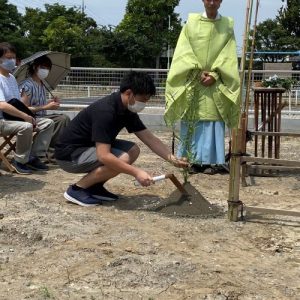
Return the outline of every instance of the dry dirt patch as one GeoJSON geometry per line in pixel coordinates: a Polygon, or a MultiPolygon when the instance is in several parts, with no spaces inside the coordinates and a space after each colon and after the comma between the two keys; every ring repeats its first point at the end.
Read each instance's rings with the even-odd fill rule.
{"type": "MultiPolygon", "coordinates": [[[[216,217],[176,217],[151,211],[152,207],[164,202],[176,189],[168,179],[149,188],[135,186],[131,177],[122,175],[107,183],[108,189],[123,196],[117,204],[88,209],[66,203],[62,195],[67,186],[79,179],[78,175],[68,174],[51,165],[51,170],[45,174],[35,174],[31,176],[21,176],[4,173],[0,179],[0,299],[188,299],[300,299],[300,220],[296,218],[267,216],[260,218],[248,216],[247,222],[230,223],[226,217],[228,186],[228,175],[192,175],[189,182],[210,204],[222,209],[223,213],[216,217]]],[[[300,210],[299,192],[300,188],[299,176],[287,174],[283,177],[255,177],[255,185],[241,188],[241,200],[247,204],[291,210],[300,210]]],[[[140,145],[143,153],[136,164],[156,175],[173,172],[181,180],[181,175],[177,170],[148,151],[144,146],[140,145]]],[[[299,159],[299,141],[285,138],[282,143],[283,156],[299,159]]],[[[171,135],[168,131],[156,133],[169,144],[171,135]]],[[[122,137],[129,138],[124,132],[122,137]]]]}

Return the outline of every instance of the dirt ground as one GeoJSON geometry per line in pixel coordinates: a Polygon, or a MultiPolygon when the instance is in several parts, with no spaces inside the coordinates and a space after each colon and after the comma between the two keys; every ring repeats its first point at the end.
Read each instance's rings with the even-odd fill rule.
{"type": "MultiPolygon", "coordinates": [[[[221,214],[195,217],[162,214],[151,210],[155,205],[163,204],[177,190],[170,180],[161,181],[148,188],[135,186],[132,177],[121,175],[106,184],[107,188],[121,196],[119,201],[113,205],[105,205],[94,208],[84,208],[67,203],[62,196],[69,184],[76,182],[80,175],[67,174],[52,164],[48,173],[28,176],[12,175],[3,171],[0,177],[0,299],[165,299],[217,299],[300,299],[300,218],[295,217],[246,214],[246,221],[233,223],[228,221],[226,216],[229,175],[213,175],[196,174],[189,178],[191,186],[213,206],[220,208],[221,214]]],[[[240,198],[246,205],[300,211],[300,175],[286,173],[280,177],[255,177],[253,184],[247,187],[241,187],[240,198]]],[[[157,157],[141,145],[142,153],[136,164],[155,175],[173,173],[182,181],[182,175],[172,166],[157,157]]],[[[300,159],[299,147],[300,141],[289,138],[282,141],[282,158],[300,159]]],[[[170,132],[157,132],[158,136],[170,144],[170,132]]]]}

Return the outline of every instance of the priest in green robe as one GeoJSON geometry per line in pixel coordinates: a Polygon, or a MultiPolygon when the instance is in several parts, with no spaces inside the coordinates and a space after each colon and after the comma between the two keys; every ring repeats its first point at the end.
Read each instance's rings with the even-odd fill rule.
{"type": "Polygon", "coordinates": [[[225,125],[229,128],[237,126],[240,112],[240,85],[233,19],[221,16],[218,11],[222,0],[202,0],[206,11],[201,14],[194,13],[189,15],[187,22],[183,27],[174,54],[166,85],[166,102],[165,121],[168,126],[173,126],[180,120],[180,143],[177,156],[188,156],[194,167],[203,170],[209,167],[225,164],[225,147],[224,143],[225,131],[225,125]]]}

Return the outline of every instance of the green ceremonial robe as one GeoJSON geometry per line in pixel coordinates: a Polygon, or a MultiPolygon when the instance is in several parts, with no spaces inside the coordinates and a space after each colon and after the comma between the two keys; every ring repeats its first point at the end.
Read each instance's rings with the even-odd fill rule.
{"type": "Polygon", "coordinates": [[[199,14],[190,14],[187,22],[184,26],[178,40],[171,66],[168,76],[166,86],[166,104],[165,121],[168,126],[172,126],[177,120],[202,121],[224,121],[229,128],[237,126],[240,109],[240,84],[235,40],[233,26],[233,20],[227,17],[223,17],[213,20],[206,18],[199,14]],[[202,71],[206,71],[217,80],[211,87],[205,87],[201,85],[199,79],[202,71]]]}

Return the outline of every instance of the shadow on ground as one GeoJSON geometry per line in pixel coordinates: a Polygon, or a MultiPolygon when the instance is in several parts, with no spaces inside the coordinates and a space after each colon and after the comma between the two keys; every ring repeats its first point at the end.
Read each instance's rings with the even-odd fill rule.
{"type": "Polygon", "coordinates": [[[44,181],[31,178],[29,177],[31,176],[19,176],[8,174],[2,174],[0,178],[0,193],[3,194],[12,194],[16,192],[16,190],[19,194],[21,192],[36,191],[42,189],[45,185],[46,184],[44,181]]]}

